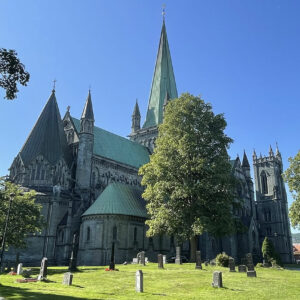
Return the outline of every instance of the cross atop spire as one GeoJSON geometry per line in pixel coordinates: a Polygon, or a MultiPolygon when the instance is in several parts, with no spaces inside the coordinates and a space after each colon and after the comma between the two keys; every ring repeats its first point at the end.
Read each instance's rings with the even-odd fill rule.
{"type": "Polygon", "coordinates": [[[165,9],[166,5],[164,3],[162,6],[162,10],[163,22],[165,19],[165,13],[166,15],[165,9]]]}
{"type": "Polygon", "coordinates": [[[56,84],[57,80],[55,78],[53,81],[53,90],[51,91],[55,92],[56,84]]]}

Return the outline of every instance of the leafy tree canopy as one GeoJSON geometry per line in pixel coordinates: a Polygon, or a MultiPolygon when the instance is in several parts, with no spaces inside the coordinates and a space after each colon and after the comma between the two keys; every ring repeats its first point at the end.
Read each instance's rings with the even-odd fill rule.
{"type": "Polygon", "coordinates": [[[291,223],[294,228],[296,228],[300,229],[300,150],[297,155],[293,158],[289,158],[290,165],[288,169],[283,173],[283,177],[284,179],[288,184],[290,190],[294,199],[294,201],[291,206],[289,212],[291,223]]]}
{"type": "Polygon", "coordinates": [[[26,192],[17,185],[7,181],[4,181],[2,177],[0,180],[0,245],[2,243],[4,227],[9,206],[10,196],[12,194],[14,195],[11,207],[9,221],[6,236],[6,248],[11,247],[22,248],[26,247],[26,243],[25,239],[28,234],[34,234],[42,230],[43,224],[43,220],[40,213],[41,209],[41,205],[35,203],[36,195],[35,191],[30,191],[26,192]]]}
{"type": "Polygon", "coordinates": [[[143,176],[142,183],[146,188],[143,196],[147,201],[147,209],[150,216],[146,223],[149,227],[148,236],[165,233],[176,236],[178,240],[192,239],[197,235],[208,232],[214,235],[221,236],[234,231],[234,221],[232,215],[232,207],[240,204],[238,200],[234,200],[234,180],[227,150],[232,140],[224,132],[226,122],[222,114],[215,115],[210,104],[206,103],[199,98],[187,93],[182,94],[180,98],[170,101],[165,108],[164,121],[159,127],[159,132],[154,151],[150,158],[150,162],[140,168],[139,174],[143,176]]]}
{"type": "Polygon", "coordinates": [[[15,50],[8,50],[0,47],[0,86],[6,90],[6,94],[5,99],[12,100],[16,98],[18,90],[17,85],[18,82],[25,87],[30,78],[30,74],[25,71],[25,67],[20,61],[15,50]]]}

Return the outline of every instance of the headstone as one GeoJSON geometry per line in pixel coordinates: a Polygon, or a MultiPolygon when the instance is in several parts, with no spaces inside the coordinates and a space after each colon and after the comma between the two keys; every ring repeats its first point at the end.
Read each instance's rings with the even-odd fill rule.
{"type": "Polygon", "coordinates": [[[167,264],[167,262],[166,255],[163,255],[163,264],[167,264]]]}
{"type": "Polygon", "coordinates": [[[20,262],[19,259],[20,256],[19,251],[16,255],[16,260],[14,266],[14,270],[12,270],[16,273],[17,273],[17,269],[20,262]]]}
{"type": "Polygon", "coordinates": [[[136,284],[135,289],[136,287],[136,292],[143,292],[143,274],[142,270],[138,270],[137,272],[136,270],[136,284]]]}
{"type": "Polygon", "coordinates": [[[246,265],[239,265],[238,268],[238,272],[247,272],[247,268],[246,265]]]}
{"type": "Polygon", "coordinates": [[[132,263],[133,264],[137,264],[138,262],[138,258],[133,258],[132,263]]]}
{"type": "Polygon", "coordinates": [[[218,271],[214,271],[213,275],[213,279],[212,286],[215,287],[221,288],[223,287],[222,280],[222,272],[218,271]]]}
{"type": "Polygon", "coordinates": [[[163,269],[164,268],[163,261],[163,255],[162,254],[158,254],[158,268],[163,269]]]}
{"type": "Polygon", "coordinates": [[[21,275],[23,272],[23,264],[21,263],[19,263],[17,269],[17,275],[21,275]]]}
{"type": "Polygon", "coordinates": [[[205,261],[205,266],[208,266],[209,264],[209,262],[207,261],[205,261]]]}
{"type": "Polygon", "coordinates": [[[140,253],[140,264],[144,265],[145,267],[145,252],[143,251],[141,252],[140,253]]]}
{"type": "Polygon", "coordinates": [[[47,268],[48,262],[46,257],[44,257],[41,262],[40,273],[38,277],[38,281],[39,279],[40,281],[46,279],[47,277],[47,268]]]}
{"type": "Polygon", "coordinates": [[[148,257],[145,257],[145,263],[148,263],[149,262],[148,257]]]}
{"type": "Polygon", "coordinates": [[[77,271],[77,257],[78,247],[77,234],[74,234],[73,237],[72,248],[71,255],[69,263],[69,271],[77,271]]]}
{"type": "Polygon", "coordinates": [[[66,272],[68,273],[64,273],[63,280],[62,284],[66,285],[70,285],[68,286],[72,285],[73,275],[71,272],[66,272]]]}
{"type": "Polygon", "coordinates": [[[247,271],[247,277],[256,277],[256,271],[252,270],[251,271],[247,271]]]}
{"type": "Polygon", "coordinates": [[[109,268],[111,270],[115,270],[115,265],[114,256],[115,258],[114,252],[115,248],[115,244],[113,241],[112,244],[111,256],[109,268]]]}
{"type": "Polygon", "coordinates": [[[194,268],[198,269],[202,269],[201,253],[201,252],[202,251],[196,251],[196,267],[194,268]]]}
{"type": "Polygon", "coordinates": [[[246,256],[246,264],[248,271],[254,271],[254,266],[253,262],[252,253],[247,253],[246,256]]]}
{"type": "Polygon", "coordinates": [[[269,263],[267,259],[264,259],[263,262],[263,267],[268,267],[266,268],[271,267],[271,263],[269,263]]]}
{"type": "Polygon", "coordinates": [[[177,246],[176,249],[176,256],[175,263],[178,264],[182,264],[181,255],[181,250],[179,246],[177,246]]]}
{"type": "Polygon", "coordinates": [[[229,268],[230,272],[235,272],[236,271],[235,268],[235,263],[234,258],[231,258],[230,256],[229,261],[229,268]]]}

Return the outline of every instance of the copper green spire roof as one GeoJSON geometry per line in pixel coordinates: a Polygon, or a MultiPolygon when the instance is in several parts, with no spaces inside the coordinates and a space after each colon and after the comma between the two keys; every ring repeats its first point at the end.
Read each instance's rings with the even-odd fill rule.
{"type": "Polygon", "coordinates": [[[163,112],[164,100],[167,93],[170,99],[178,98],[178,96],[175,79],[168,42],[166,30],[165,21],[163,21],[158,52],[156,62],[155,68],[150,95],[146,120],[143,126],[145,128],[156,126],[161,123],[163,119],[163,112]]]}
{"type": "Polygon", "coordinates": [[[53,90],[51,95],[46,104],[38,119],[31,132],[20,152],[20,155],[25,165],[29,164],[34,159],[40,154],[52,164],[56,163],[59,159],[64,158],[66,163],[70,164],[70,155],[64,130],[55,95],[55,91],[53,90]]]}
{"type": "Polygon", "coordinates": [[[145,218],[147,218],[147,212],[145,206],[145,201],[141,198],[142,191],[137,188],[132,186],[119,183],[110,183],[104,190],[92,205],[85,212],[82,216],[95,215],[120,215],[135,216],[145,218]]]}
{"type": "Polygon", "coordinates": [[[81,119],[85,118],[87,119],[94,120],[93,108],[91,98],[91,94],[89,89],[88,95],[81,118],[81,119]]]}

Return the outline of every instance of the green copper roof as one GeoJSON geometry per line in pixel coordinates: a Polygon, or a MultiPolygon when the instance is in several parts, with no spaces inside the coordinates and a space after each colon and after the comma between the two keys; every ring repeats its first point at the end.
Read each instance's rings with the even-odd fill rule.
{"type": "Polygon", "coordinates": [[[170,99],[178,98],[178,96],[171,58],[166,31],[165,22],[163,21],[158,52],[156,62],[149,101],[148,105],[148,109],[145,124],[144,122],[143,128],[146,128],[158,125],[158,124],[162,123],[163,117],[163,110],[164,100],[167,93],[170,99]]]}
{"type": "Polygon", "coordinates": [[[34,126],[20,152],[20,155],[25,165],[29,164],[34,159],[40,154],[52,164],[56,163],[59,159],[64,158],[67,164],[70,164],[71,158],[65,135],[61,118],[56,99],[55,95],[55,91],[53,90],[51,95],[48,100],[35,125],[34,126]]]}
{"type": "Polygon", "coordinates": [[[147,218],[147,214],[145,206],[145,201],[141,198],[142,191],[132,186],[119,183],[113,183],[108,185],[92,205],[87,209],[82,216],[95,215],[101,215],[106,214],[121,215],[136,216],[138,217],[147,218]]]}
{"type": "MultiPolygon", "coordinates": [[[[135,142],[129,140],[123,137],[117,135],[95,126],[94,129],[94,148],[93,150],[94,154],[128,165],[133,167],[138,168],[145,164],[149,162],[149,153],[147,148],[135,142]]],[[[77,132],[80,132],[80,121],[77,119],[72,117],[72,119],[76,128],[77,132]]]]}

